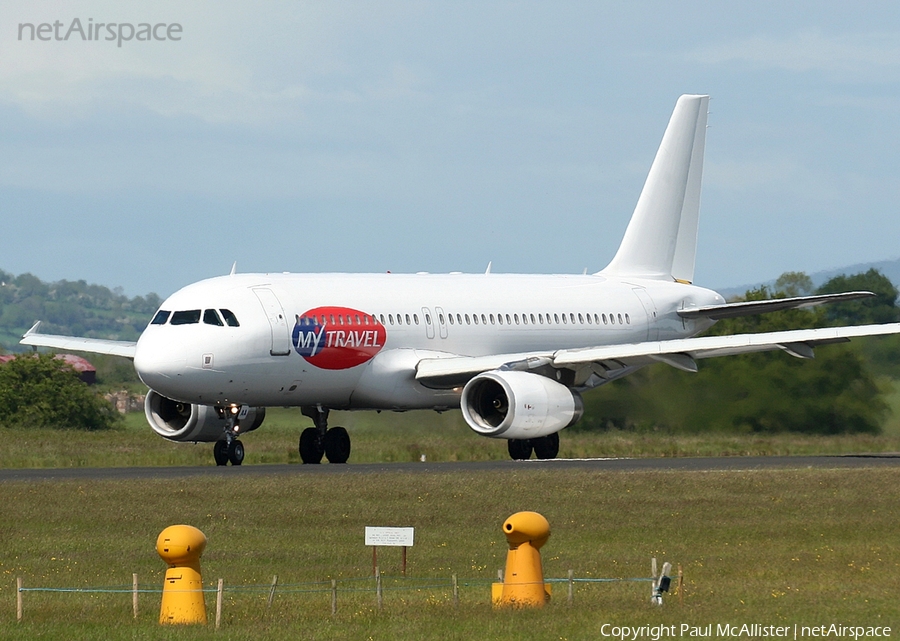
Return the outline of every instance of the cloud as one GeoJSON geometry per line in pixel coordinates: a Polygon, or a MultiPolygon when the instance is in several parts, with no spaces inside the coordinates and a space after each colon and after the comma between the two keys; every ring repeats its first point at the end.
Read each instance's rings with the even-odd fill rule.
{"type": "Polygon", "coordinates": [[[702,46],[688,53],[687,60],[712,65],[723,65],[733,63],[746,63],[763,68],[772,68],[801,73],[808,72],[823,72],[848,78],[871,80],[896,80],[900,74],[900,32],[841,34],[843,35],[825,34],[818,30],[807,30],[783,36],[760,35],[702,46]]]}

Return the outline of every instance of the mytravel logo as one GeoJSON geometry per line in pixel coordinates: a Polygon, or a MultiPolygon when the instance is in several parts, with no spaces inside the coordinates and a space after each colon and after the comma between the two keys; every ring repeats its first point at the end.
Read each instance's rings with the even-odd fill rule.
{"type": "Polygon", "coordinates": [[[96,22],[91,17],[84,23],[77,17],[68,23],[58,20],[51,23],[31,23],[27,22],[18,24],[18,41],[101,41],[116,42],[118,47],[122,47],[123,42],[138,41],[181,41],[183,29],[180,23],[141,23],[135,24],[127,22],[112,23],[96,22]]]}
{"type": "Polygon", "coordinates": [[[319,307],[295,316],[296,321],[292,333],[292,340],[294,348],[305,360],[319,368],[333,370],[347,369],[369,361],[383,348],[386,340],[386,329],[375,317],[355,309],[343,307],[319,307]]]}

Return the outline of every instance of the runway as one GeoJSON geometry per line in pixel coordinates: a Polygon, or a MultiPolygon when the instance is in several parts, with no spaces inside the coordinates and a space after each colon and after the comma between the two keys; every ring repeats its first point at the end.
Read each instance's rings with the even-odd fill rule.
{"type": "Polygon", "coordinates": [[[327,464],[317,465],[285,464],[281,465],[246,465],[235,467],[196,466],[192,467],[134,467],[27,469],[0,469],[0,482],[25,481],[175,479],[200,476],[237,477],[268,475],[363,474],[401,473],[408,474],[445,474],[481,471],[509,472],[531,470],[577,469],[600,473],[649,471],[688,472],[735,471],[783,469],[824,469],[880,467],[900,467],[900,454],[874,455],[733,457],[663,458],[630,459],[626,458],[567,459],[516,461],[374,463],[336,465],[327,464]]]}

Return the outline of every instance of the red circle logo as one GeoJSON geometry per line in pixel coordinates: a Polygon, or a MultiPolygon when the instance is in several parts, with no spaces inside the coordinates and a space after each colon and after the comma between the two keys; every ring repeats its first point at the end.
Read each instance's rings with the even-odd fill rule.
{"type": "Polygon", "coordinates": [[[369,361],[383,348],[386,340],[386,329],[374,316],[358,310],[344,307],[319,307],[295,316],[295,325],[292,332],[292,342],[295,350],[309,363],[323,369],[336,370],[351,368],[369,361]]]}

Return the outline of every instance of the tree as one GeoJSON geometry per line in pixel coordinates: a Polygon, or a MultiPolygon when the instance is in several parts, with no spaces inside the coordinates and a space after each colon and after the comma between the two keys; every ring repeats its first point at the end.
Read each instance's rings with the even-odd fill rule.
{"type": "Polygon", "coordinates": [[[812,279],[806,274],[802,272],[785,272],[775,281],[775,290],[778,292],[783,292],[785,296],[790,297],[802,296],[811,294],[814,289],[812,279]]]}
{"type": "Polygon", "coordinates": [[[826,305],[826,317],[835,322],[854,324],[888,323],[897,321],[900,316],[896,303],[898,295],[898,290],[889,279],[876,269],[872,268],[866,272],[849,276],[841,275],[830,279],[816,291],[821,294],[851,291],[870,291],[876,294],[876,297],[826,305]]]}
{"type": "Polygon", "coordinates": [[[92,430],[106,429],[114,426],[122,419],[114,407],[79,379],[77,372],[68,365],[48,354],[23,354],[0,366],[0,426],[43,427],[92,430]]]}
{"type": "MultiPolygon", "coordinates": [[[[605,386],[585,397],[585,428],[625,427],[693,432],[710,431],[791,432],[828,434],[843,433],[878,433],[887,409],[877,384],[866,350],[882,348],[887,339],[867,339],[848,345],[823,346],[817,349],[815,359],[802,361],[780,351],[701,360],[697,374],[685,373],[661,364],[648,367],[625,379],[605,386]]],[[[830,324],[825,305],[809,310],[796,309],[719,321],[708,333],[715,335],[724,335],[808,328],[830,324]]],[[[780,279],[775,297],[805,293],[803,274],[791,273],[780,279]]],[[[745,300],[761,300],[774,297],[768,288],[763,286],[746,292],[745,300]]],[[[874,290],[872,286],[883,287],[871,277],[866,280],[868,286],[853,288],[874,290]]],[[[881,312],[885,316],[897,313],[891,297],[891,307],[881,312]]]]}

